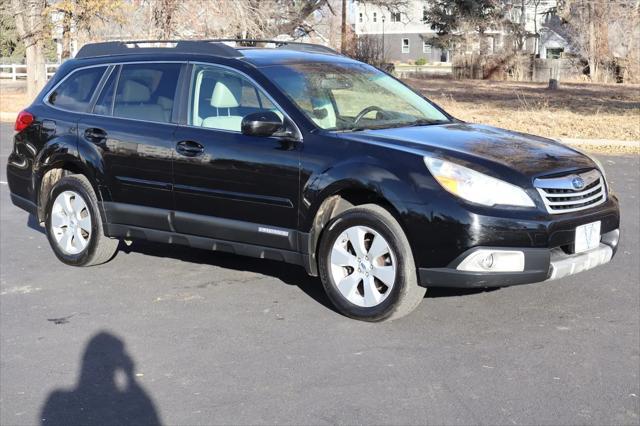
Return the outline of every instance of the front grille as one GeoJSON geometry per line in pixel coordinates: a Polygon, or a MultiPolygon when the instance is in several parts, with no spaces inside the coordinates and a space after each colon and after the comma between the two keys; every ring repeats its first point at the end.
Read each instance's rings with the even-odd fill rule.
{"type": "Polygon", "coordinates": [[[607,198],[606,185],[604,178],[599,171],[594,169],[583,173],[576,173],[559,177],[535,179],[534,185],[542,197],[543,201],[548,212],[552,214],[557,214],[573,212],[587,209],[596,206],[605,202],[607,198]]]}

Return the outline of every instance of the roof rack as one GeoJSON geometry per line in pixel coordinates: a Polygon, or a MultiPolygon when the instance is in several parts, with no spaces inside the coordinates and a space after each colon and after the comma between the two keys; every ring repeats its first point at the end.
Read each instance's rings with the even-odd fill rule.
{"type": "Polygon", "coordinates": [[[76,53],[76,58],[83,58],[125,54],[148,53],[166,53],[170,51],[178,53],[204,54],[228,58],[238,58],[243,56],[238,48],[267,47],[270,43],[275,48],[309,52],[339,55],[336,51],[328,47],[316,44],[279,40],[249,39],[237,39],[229,38],[227,39],[183,40],[144,40],[114,41],[86,44],[76,53]]]}
{"type": "Polygon", "coordinates": [[[292,41],[282,40],[260,39],[237,39],[231,38],[229,39],[222,39],[210,40],[225,43],[235,43],[242,47],[266,47],[263,45],[273,44],[275,48],[279,48],[307,52],[340,55],[340,53],[329,47],[322,45],[310,43],[292,41]]]}
{"type": "Polygon", "coordinates": [[[133,40],[131,41],[113,41],[107,42],[86,44],[76,53],[76,58],[81,58],[125,54],[148,53],[167,53],[170,48],[175,52],[185,53],[206,54],[231,58],[242,57],[242,54],[235,49],[223,43],[213,43],[208,40],[197,41],[185,40],[133,40]]]}

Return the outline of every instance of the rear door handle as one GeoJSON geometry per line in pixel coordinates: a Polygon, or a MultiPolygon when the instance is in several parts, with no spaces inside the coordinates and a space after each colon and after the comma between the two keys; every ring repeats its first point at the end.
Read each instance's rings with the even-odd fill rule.
{"type": "Polygon", "coordinates": [[[180,154],[184,156],[190,157],[194,157],[200,155],[204,152],[204,146],[196,142],[192,141],[182,141],[177,143],[176,147],[176,151],[180,154]]]}
{"type": "Polygon", "coordinates": [[[85,130],[84,135],[85,139],[95,143],[103,141],[107,137],[107,133],[103,130],[98,128],[89,128],[85,130]]]}

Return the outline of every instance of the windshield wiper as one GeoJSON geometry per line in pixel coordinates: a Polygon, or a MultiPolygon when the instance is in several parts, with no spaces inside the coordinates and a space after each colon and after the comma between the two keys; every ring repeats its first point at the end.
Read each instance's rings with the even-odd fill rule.
{"type": "Polygon", "coordinates": [[[408,127],[421,126],[430,125],[434,125],[446,123],[447,122],[442,120],[426,119],[419,119],[415,121],[410,123],[406,123],[407,128],[408,127]]]}
{"type": "Polygon", "coordinates": [[[409,127],[423,126],[430,125],[434,125],[446,123],[447,122],[442,120],[424,119],[420,119],[410,122],[388,123],[375,126],[354,126],[338,130],[344,132],[355,132],[367,130],[377,130],[394,128],[409,127]]]}

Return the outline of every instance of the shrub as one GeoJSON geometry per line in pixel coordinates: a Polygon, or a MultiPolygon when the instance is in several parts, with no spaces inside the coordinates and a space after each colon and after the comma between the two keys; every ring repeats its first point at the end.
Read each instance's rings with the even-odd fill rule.
{"type": "Polygon", "coordinates": [[[420,58],[415,61],[415,65],[420,66],[425,65],[427,62],[428,61],[424,58],[420,58]]]}

